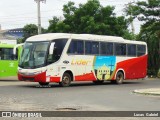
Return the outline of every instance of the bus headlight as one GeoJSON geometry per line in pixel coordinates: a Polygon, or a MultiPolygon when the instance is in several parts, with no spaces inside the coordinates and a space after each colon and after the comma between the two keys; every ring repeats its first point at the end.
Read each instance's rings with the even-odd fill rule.
{"type": "Polygon", "coordinates": [[[44,70],[34,71],[28,71],[30,72],[26,71],[23,71],[19,70],[18,72],[23,75],[34,76],[35,75],[40,74],[47,71],[46,70],[45,68],[44,70]]]}
{"type": "Polygon", "coordinates": [[[42,73],[47,71],[45,70],[41,70],[39,71],[33,72],[34,76],[35,75],[42,73]]]}

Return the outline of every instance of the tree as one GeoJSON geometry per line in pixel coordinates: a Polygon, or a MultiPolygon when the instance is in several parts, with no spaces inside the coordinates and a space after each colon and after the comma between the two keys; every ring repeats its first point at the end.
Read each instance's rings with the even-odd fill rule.
{"type": "MultiPolygon", "coordinates": [[[[29,37],[33,36],[38,34],[38,29],[37,25],[33,24],[28,24],[24,26],[23,29],[24,34],[23,37],[23,42],[29,37]]],[[[42,29],[42,33],[45,33],[46,31],[43,27],[42,29]]]]}
{"type": "Polygon", "coordinates": [[[133,37],[129,32],[127,29],[128,25],[128,21],[122,16],[116,17],[116,14],[112,11],[114,11],[114,7],[110,6],[106,6],[106,7],[101,6],[99,1],[97,0],[87,0],[89,1],[85,4],[80,4],[79,7],[76,7],[74,3],[75,2],[67,2],[69,3],[63,6],[63,10],[64,20],[61,20],[56,17],[53,17],[53,19],[49,21],[49,25],[48,30],[50,32],[60,32],[73,33],[77,33],[82,34],[80,33],[91,34],[106,35],[121,36],[127,38],[133,38],[133,37]]]}
{"type": "Polygon", "coordinates": [[[137,38],[139,40],[141,40],[147,42],[148,46],[148,53],[149,57],[148,61],[149,73],[155,75],[160,67],[160,32],[160,0],[148,0],[147,2],[143,1],[140,1],[133,4],[129,6],[128,7],[126,10],[127,15],[131,15],[132,13],[132,18],[138,18],[138,20],[145,22],[141,27],[141,30],[137,38]]]}
{"type": "Polygon", "coordinates": [[[38,29],[37,25],[33,24],[28,24],[23,27],[24,37],[23,35],[24,39],[26,39],[31,36],[39,34],[38,33],[38,29]]]}

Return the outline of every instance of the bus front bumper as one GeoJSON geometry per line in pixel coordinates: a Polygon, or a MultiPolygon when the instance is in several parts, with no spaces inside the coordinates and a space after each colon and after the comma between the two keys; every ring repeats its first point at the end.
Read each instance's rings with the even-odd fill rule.
{"type": "Polygon", "coordinates": [[[18,78],[20,81],[24,81],[37,82],[46,82],[46,72],[39,73],[34,75],[29,75],[23,74],[18,72],[18,78]]]}

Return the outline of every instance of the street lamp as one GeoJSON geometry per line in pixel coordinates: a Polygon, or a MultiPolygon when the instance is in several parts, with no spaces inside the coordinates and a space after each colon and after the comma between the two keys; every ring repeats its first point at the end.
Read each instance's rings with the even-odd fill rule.
{"type": "Polygon", "coordinates": [[[46,0],[34,0],[37,4],[37,10],[38,24],[38,34],[41,34],[41,20],[40,7],[40,2],[46,2],[46,0]]]}

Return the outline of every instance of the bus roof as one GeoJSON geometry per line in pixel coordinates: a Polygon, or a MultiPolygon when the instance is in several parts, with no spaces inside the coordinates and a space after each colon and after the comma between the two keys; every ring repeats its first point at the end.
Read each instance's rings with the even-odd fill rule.
{"type": "Polygon", "coordinates": [[[11,44],[0,44],[0,48],[14,48],[15,45],[11,44]]]}
{"type": "Polygon", "coordinates": [[[30,42],[33,41],[31,42],[44,41],[50,41],[54,39],[68,38],[77,39],[86,40],[101,41],[117,42],[126,43],[144,44],[146,44],[145,42],[139,41],[130,40],[126,40],[121,37],[113,36],[100,35],[86,34],[78,34],[62,33],[46,33],[48,34],[44,34],[33,36],[27,39],[26,41],[30,42]]]}
{"type": "Polygon", "coordinates": [[[11,44],[16,45],[17,44],[17,40],[12,40],[4,39],[0,39],[0,44],[11,44]]]}

